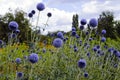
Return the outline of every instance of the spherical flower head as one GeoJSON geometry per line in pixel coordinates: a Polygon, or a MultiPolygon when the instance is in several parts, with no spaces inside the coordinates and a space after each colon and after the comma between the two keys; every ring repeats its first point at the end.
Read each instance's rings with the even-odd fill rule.
{"type": "Polygon", "coordinates": [[[89,41],[92,41],[93,39],[94,38],[89,38],[89,41]]]}
{"type": "Polygon", "coordinates": [[[1,41],[0,39],[0,45],[4,44],[3,43],[2,39],[1,41]]]}
{"type": "Polygon", "coordinates": [[[18,29],[14,31],[16,34],[20,33],[20,30],[18,29]]]}
{"type": "Polygon", "coordinates": [[[80,30],[83,30],[84,28],[84,26],[82,24],[80,27],[80,30]]]}
{"type": "Polygon", "coordinates": [[[77,39],[80,38],[80,37],[77,33],[76,36],[77,39]]]}
{"type": "Polygon", "coordinates": [[[84,74],[85,79],[86,78],[87,78],[89,74],[86,72],[84,74]]]}
{"type": "Polygon", "coordinates": [[[74,47],[74,52],[77,52],[78,50],[77,46],[75,49],[74,47]]]}
{"type": "Polygon", "coordinates": [[[30,13],[28,14],[29,18],[32,18],[34,16],[32,15],[34,14],[30,13]]]}
{"type": "Polygon", "coordinates": [[[18,23],[15,21],[11,21],[8,26],[10,30],[16,31],[14,30],[18,29],[18,23]]]}
{"type": "Polygon", "coordinates": [[[93,47],[93,51],[97,52],[95,51],[97,51],[97,47],[93,47]]]}
{"type": "Polygon", "coordinates": [[[17,74],[16,74],[18,78],[22,78],[23,76],[23,72],[17,72],[17,74]]]}
{"type": "Polygon", "coordinates": [[[105,36],[104,38],[103,36],[101,39],[101,42],[105,42],[106,40],[105,36]]]}
{"type": "Polygon", "coordinates": [[[78,62],[78,67],[83,68],[87,67],[86,66],[86,60],[84,59],[80,59],[78,62]]]}
{"type": "Polygon", "coordinates": [[[15,62],[18,64],[22,63],[21,62],[21,58],[16,58],[15,62]]]}
{"type": "Polygon", "coordinates": [[[87,23],[86,19],[81,19],[80,23],[82,24],[80,25],[85,25],[87,23]]]}
{"type": "Polygon", "coordinates": [[[88,35],[90,33],[88,31],[84,34],[88,35]]]}
{"type": "Polygon", "coordinates": [[[39,3],[37,4],[37,8],[39,11],[43,11],[45,9],[45,5],[43,3],[39,3]]]}
{"type": "Polygon", "coordinates": [[[89,22],[90,27],[96,27],[98,25],[98,21],[94,18],[92,18],[89,22]]]}
{"type": "Polygon", "coordinates": [[[43,53],[46,53],[46,49],[44,47],[42,50],[43,53]]]}
{"type": "Polygon", "coordinates": [[[48,14],[47,12],[47,16],[50,17],[53,15],[49,12],[48,14]]]}
{"type": "Polygon", "coordinates": [[[72,31],[76,31],[76,28],[74,27],[72,27],[72,31]]]}
{"type": "Polygon", "coordinates": [[[71,35],[74,36],[76,36],[76,31],[72,31],[71,35]]]}
{"type": "Polygon", "coordinates": [[[28,56],[30,57],[28,58],[31,63],[35,63],[38,62],[39,58],[38,54],[34,53],[32,53],[28,56]]]}
{"type": "Polygon", "coordinates": [[[32,10],[31,13],[34,14],[35,14],[35,10],[32,10]]]}
{"type": "Polygon", "coordinates": [[[104,28],[101,32],[101,34],[104,34],[102,35],[106,34],[106,30],[104,28]]]}
{"type": "Polygon", "coordinates": [[[59,38],[55,38],[57,39],[54,39],[53,44],[54,47],[58,48],[62,47],[63,43],[63,40],[59,38]]]}
{"type": "Polygon", "coordinates": [[[62,32],[58,32],[57,35],[57,37],[63,39],[64,37],[62,32]]]}
{"type": "Polygon", "coordinates": [[[16,38],[16,34],[14,33],[10,35],[10,38],[16,38]]]}

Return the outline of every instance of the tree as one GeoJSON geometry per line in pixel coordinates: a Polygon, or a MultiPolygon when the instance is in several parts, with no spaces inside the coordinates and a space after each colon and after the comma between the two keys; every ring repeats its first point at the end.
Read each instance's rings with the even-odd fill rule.
{"type": "Polygon", "coordinates": [[[98,19],[98,26],[97,31],[99,35],[101,34],[101,30],[104,29],[107,31],[107,34],[104,36],[109,37],[113,39],[116,39],[115,31],[114,20],[114,16],[112,12],[108,11],[104,11],[103,13],[102,11],[102,15],[101,13],[98,19]]]}
{"type": "Polygon", "coordinates": [[[78,14],[74,14],[76,15],[73,15],[72,22],[72,27],[74,27],[78,30],[79,23],[78,20],[79,17],[78,14]]]}
{"type": "Polygon", "coordinates": [[[10,21],[16,21],[19,25],[20,35],[19,33],[18,37],[21,43],[22,42],[23,42],[27,40],[28,39],[30,39],[30,32],[33,30],[30,28],[30,24],[29,21],[26,17],[26,13],[23,11],[18,9],[14,11],[16,12],[14,13],[10,12],[10,11],[4,15],[2,16],[1,14],[0,19],[0,39],[4,40],[6,43],[8,40],[8,34],[11,33],[11,30],[9,30],[8,25],[10,21]]]}

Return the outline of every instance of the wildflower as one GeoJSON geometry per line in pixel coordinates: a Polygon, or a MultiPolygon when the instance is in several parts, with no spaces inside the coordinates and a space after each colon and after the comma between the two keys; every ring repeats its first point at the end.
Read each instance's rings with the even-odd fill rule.
{"type": "Polygon", "coordinates": [[[89,21],[89,25],[92,27],[96,27],[98,25],[98,21],[94,18],[93,18],[89,21]]]}
{"type": "Polygon", "coordinates": [[[54,39],[53,44],[54,47],[59,48],[63,45],[63,40],[59,38],[55,38],[57,39],[54,39]]]}
{"type": "Polygon", "coordinates": [[[13,32],[17,34],[20,33],[20,30],[18,29],[13,32]]]}
{"type": "Polygon", "coordinates": [[[104,28],[101,32],[101,34],[104,34],[102,35],[106,34],[106,30],[104,28]]]}
{"type": "Polygon", "coordinates": [[[95,51],[96,53],[97,50],[96,46],[95,48],[94,46],[93,51],[95,51]]]}
{"type": "Polygon", "coordinates": [[[4,44],[3,43],[2,39],[1,41],[0,39],[0,45],[4,44]]]}
{"type": "Polygon", "coordinates": [[[15,62],[18,64],[21,63],[21,58],[16,58],[15,62]]]}
{"type": "Polygon", "coordinates": [[[86,78],[88,77],[88,73],[86,71],[84,74],[85,79],[86,78]]]}
{"type": "Polygon", "coordinates": [[[76,36],[77,39],[80,38],[80,37],[77,33],[76,36]]]}
{"type": "Polygon", "coordinates": [[[101,39],[101,42],[105,42],[106,40],[105,36],[104,38],[103,36],[101,39]]]}
{"type": "Polygon", "coordinates": [[[17,74],[16,74],[18,78],[22,78],[23,76],[23,72],[17,72],[17,74]]]}
{"type": "Polygon", "coordinates": [[[39,3],[37,4],[37,8],[39,11],[43,11],[45,9],[45,5],[43,3],[39,3]]]}
{"type": "Polygon", "coordinates": [[[10,30],[13,30],[14,31],[18,29],[18,23],[15,21],[11,21],[8,26],[10,30]]]}
{"type": "Polygon", "coordinates": [[[47,16],[50,17],[53,15],[49,12],[48,14],[47,12],[47,16]]]}
{"type": "Polygon", "coordinates": [[[80,30],[83,30],[84,28],[84,26],[82,24],[80,27],[80,30]]]}
{"type": "Polygon", "coordinates": [[[86,34],[87,35],[90,33],[87,31],[86,34]]]}
{"type": "Polygon", "coordinates": [[[33,17],[33,15],[34,14],[30,13],[28,14],[29,18],[33,17]]]}
{"type": "Polygon", "coordinates": [[[71,35],[74,36],[76,35],[76,31],[72,31],[71,35]]]}
{"type": "Polygon", "coordinates": [[[42,50],[43,53],[46,53],[46,49],[44,47],[42,50]]]}
{"type": "Polygon", "coordinates": [[[37,54],[35,53],[31,53],[29,57],[29,61],[32,63],[34,63],[38,62],[39,58],[37,54]]]}
{"type": "Polygon", "coordinates": [[[81,68],[85,68],[86,66],[86,60],[84,59],[80,59],[78,62],[78,66],[81,68]]]}
{"type": "Polygon", "coordinates": [[[77,52],[78,50],[77,46],[75,49],[74,47],[74,52],[77,52]]]}
{"type": "Polygon", "coordinates": [[[34,14],[35,14],[35,10],[32,10],[31,13],[34,14]]]}
{"type": "Polygon", "coordinates": [[[85,25],[87,23],[86,19],[81,19],[80,23],[83,25],[85,25]]]}
{"type": "Polygon", "coordinates": [[[72,27],[72,31],[76,31],[76,28],[74,27],[72,27]]]}
{"type": "Polygon", "coordinates": [[[58,32],[57,35],[57,37],[63,39],[64,37],[62,32],[58,32]]]}

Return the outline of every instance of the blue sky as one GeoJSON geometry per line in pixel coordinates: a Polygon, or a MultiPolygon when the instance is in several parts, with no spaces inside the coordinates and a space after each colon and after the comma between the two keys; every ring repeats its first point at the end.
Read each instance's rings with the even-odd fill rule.
{"type": "Polygon", "coordinates": [[[112,11],[113,11],[114,15],[116,20],[120,20],[120,4],[119,6],[120,0],[10,0],[8,3],[8,0],[0,0],[0,6],[1,4],[0,10],[2,15],[6,13],[10,7],[13,11],[17,8],[21,9],[28,13],[32,10],[36,10],[36,15],[34,16],[33,23],[32,22],[33,26],[34,26],[36,22],[37,12],[36,7],[37,3],[42,2],[44,3],[46,8],[45,10],[41,12],[39,24],[40,27],[44,27],[43,23],[44,24],[46,22],[47,18],[46,14],[49,12],[51,12],[53,16],[50,18],[48,23],[49,25],[46,29],[46,30],[41,33],[46,34],[49,32],[60,31],[66,31],[66,32],[71,30],[72,16],[77,13],[79,16],[79,20],[83,18],[87,19],[89,21],[90,18],[98,18],[100,13],[103,11],[107,10],[112,11]]]}

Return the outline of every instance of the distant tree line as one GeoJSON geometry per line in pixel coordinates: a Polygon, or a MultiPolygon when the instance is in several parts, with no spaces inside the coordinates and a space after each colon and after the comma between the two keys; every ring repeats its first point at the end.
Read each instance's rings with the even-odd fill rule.
{"type": "MultiPolygon", "coordinates": [[[[114,16],[113,12],[109,11],[103,11],[99,16],[98,20],[98,24],[97,29],[96,31],[99,36],[101,34],[101,30],[104,29],[107,31],[106,35],[104,36],[112,39],[116,39],[120,37],[120,21],[118,20],[114,20],[114,16]]],[[[73,18],[72,21],[73,19],[72,26],[73,28],[74,26],[77,30],[78,32],[79,30],[79,24],[80,22],[78,17],[79,17],[76,13],[74,16],[73,14],[73,18]]],[[[88,24],[88,28],[89,30],[89,26],[88,24]]]]}

